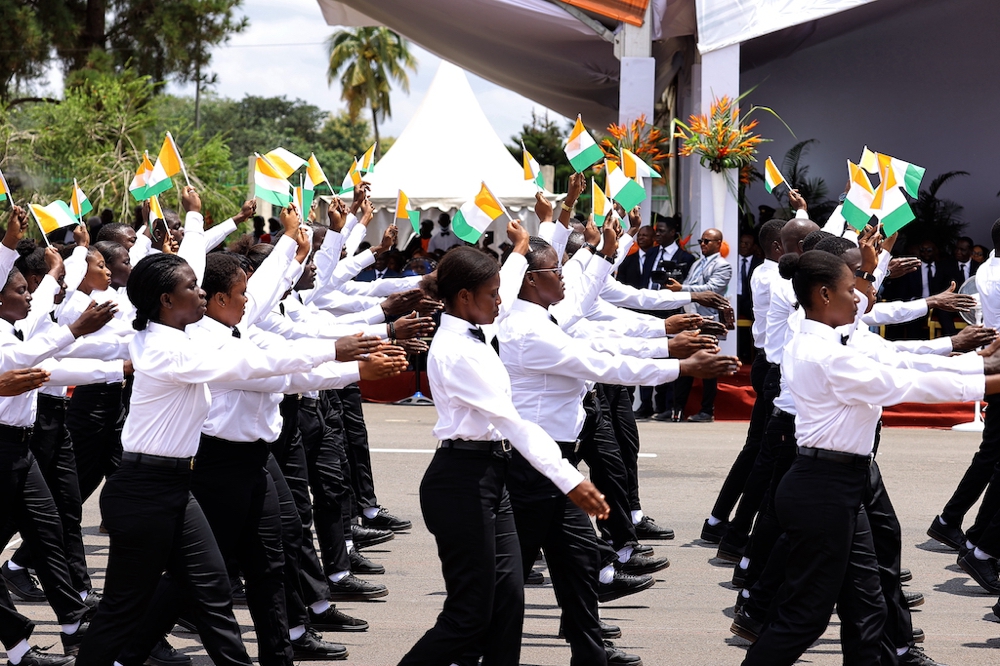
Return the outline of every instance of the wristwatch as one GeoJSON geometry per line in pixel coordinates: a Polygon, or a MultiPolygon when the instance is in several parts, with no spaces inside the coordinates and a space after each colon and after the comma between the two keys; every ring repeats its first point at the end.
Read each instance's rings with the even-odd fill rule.
{"type": "Polygon", "coordinates": [[[855,271],[855,276],[871,283],[874,283],[876,280],[875,276],[871,273],[861,270],[855,271]]]}

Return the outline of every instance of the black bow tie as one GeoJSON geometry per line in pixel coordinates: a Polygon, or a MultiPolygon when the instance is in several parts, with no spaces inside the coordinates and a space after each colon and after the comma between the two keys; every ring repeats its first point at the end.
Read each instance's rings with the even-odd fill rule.
{"type": "Polygon", "coordinates": [[[58,323],[55,313],[54,315],[54,311],[49,311],[49,316],[52,322],[58,324],[58,323]]]}
{"type": "Polygon", "coordinates": [[[451,232],[447,231],[441,231],[439,235],[443,237],[445,236],[449,236],[451,232]]]}
{"type": "Polygon", "coordinates": [[[13,332],[14,336],[18,338],[21,341],[25,340],[24,339],[24,335],[22,331],[20,330],[14,329],[13,332]]]}
{"type": "Polygon", "coordinates": [[[232,337],[237,338],[241,338],[241,334],[237,327],[233,325],[232,330],[232,337]]]}
{"type": "Polygon", "coordinates": [[[551,314],[549,314],[548,317],[550,321],[558,326],[558,322],[556,318],[551,314]]]}
{"type": "Polygon", "coordinates": [[[845,346],[846,346],[849,340],[849,335],[842,335],[840,339],[840,343],[845,346]]]}
{"type": "Polygon", "coordinates": [[[486,342],[485,334],[481,328],[477,327],[473,327],[469,329],[469,332],[472,336],[485,344],[486,342]]]}

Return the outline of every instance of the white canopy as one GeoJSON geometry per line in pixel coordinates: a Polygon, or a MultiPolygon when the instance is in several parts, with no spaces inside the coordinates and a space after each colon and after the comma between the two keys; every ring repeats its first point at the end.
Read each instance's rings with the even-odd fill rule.
{"type": "Polygon", "coordinates": [[[398,190],[403,190],[414,208],[448,210],[457,208],[477,194],[483,181],[506,206],[514,210],[534,206],[536,187],[532,182],[524,180],[522,165],[511,155],[486,118],[469,84],[464,71],[443,60],[430,87],[414,116],[389,150],[365,178],[372,184],[371,198],[376,208],[395,206],[398,190]]]}

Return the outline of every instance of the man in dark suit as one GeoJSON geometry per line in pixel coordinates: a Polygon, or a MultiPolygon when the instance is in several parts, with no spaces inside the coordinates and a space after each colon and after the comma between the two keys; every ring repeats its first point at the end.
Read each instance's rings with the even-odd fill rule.
{"type": "MultiPolygon", "coordinates": [[[[741,234],[736,265],[737,307],[737,313],[738,321],[753,321],[752,296],[750,285],[750,277],[756,267],[763,263],[763,259],[755,254],[757,243],[754,234],[748,230],[741,234]]],[[[753,342],[750,326],[737,325],[737,345],[739,358],[746,363],[752,362],[753,342]]]]}
{"type": "MultiPolygon", "coordinates": [[[[918,255],[922,263],[918,270],[890,281],[886,289],[886,300],[900,300],[909,301],[930,297],[943,291],[949,287],[952,280],[952,274],[939,260],[937,247],[931,240],[924,240],[918,247],[918,255]]],[[[891,339],[919,339],[927,337],[924,318],[920,318],[906,324],[888,327],[886,336],[891,339]]],[[[954,322],[945,318],[947,325],[941,320],[943,335],[954,335],[954,322]]]]}
{"type": "Polygon", "coordinates": [[[653,262],[656,258],[658,248],[655,245],[655,229],[651,226],[642,226],[636,234],[636,243],[637,251],[627,256],[622,262],[617,274],[618,281],[637,289],[649,288],[653,262]]]}
{"type": "Polygon", "coordinates": [[[398,251],[392,251],[378,254],[373,265],[363,270],[355,277],[355,281],[366,282],[370,282],[384,278],[398,278],[402,276],[401,272],[398,269],[398,258],[392,255],[398,255],[398,251]]]}
{"type": "MultiPolygon", "coordinates": [[[[954,282],[957,290],[975,273],[978,266],[971,258],[974,241],[968,237],[962,237],[957,242],[952,256],[940,261],[942,275],[945,288],[949,287],[949,282],[954,282]]],[[[942,335],[952,335],[956,332],[955,323],[958,316],[954,313],[937,311],[937,317],[942,327],[942,335]]]]}

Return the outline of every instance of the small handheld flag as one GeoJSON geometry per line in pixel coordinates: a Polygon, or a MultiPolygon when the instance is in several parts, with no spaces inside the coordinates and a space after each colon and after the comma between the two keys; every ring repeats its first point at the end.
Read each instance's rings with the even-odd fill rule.
{"type": "Polygon", "coordinates": [[[630,178],[636,180],[639,184],[644,186],[644,179],[649,178],[653,179],[661,177],[659,173],[647,164],[635,154],[622,146],[621,151],[621,165],[625,175],[630,178]]]}
{"type": "Polygon", "coordinates": [[[70,204],[71,209],[75,216],[82,222],[82,216],[92,211],[93,207],[86,195],[79,187],[75,178],[74,180],[74,186],[70,204]]]}
{"type": "Polygon", "coordinates": [[[10,189],[1,170],[0,173],[0,200],[6,199],[11,206],[13,206],[13,203],[10,192],[10,189]]]}
{"type": "Polygon", "coordinates": [[[155,239],[156,238],[155,227],[157,221],[164,221],[164,226],[166,226],[164,216],[160,205],[157,196],[153,195],[149,199],[150,210],[147,224],[151,237],[155,239]]]}
{"type": "Polygon", "coordinates": [[[394,223],[398,227],[408,222],[412,227],[415,233],[419,234],[420,228],[420,215],[419,211],[411,211],[409,208],[409,199],[402,190],[398,190],[394,223]]]}
{"type": "Polygon", "coordinates": [[[307,161],[282,147],[278,147],[264,155],[268,162],[281,177],[287,179],[307,161]]]}
{"type": "Polygon", "coordinates": [[[539,190],[543,189],[544,184],[539,163],[533,157],[526,149],[522,141],[524,180],[534,182],[539,190]]]}
{"type": "Polygon", "coordinates": [[[29,204],[30,209],[43,234],[46,235],[60,228],[71,226],[77,223],[72,211],[66,203],[60,200],[57,200],[44,207],[37,204],[29,204]]]}
{"type": "Polygon", "coordinates": [[[377,145],[377,142],[371,145],[358,161],[358,168],[363,173],[368,173],[374,171],[375,161],[375,153],[377,145]]]}
{"type": "Polygon", "coordinates": [[[599,228],[603,226],[606,218],[612,210],[612,206],[604,192],[598,185],[596,179],[592,179],[592,199],[594,223],[599,228]]]}
{"type": "Polygon", "coordinates": [[[848,160],[848,165],[850,177],[850,185],[841,210],[841,214],[852,227],[859,231],[865,228],[871,219],[873,213],[872,208],[875,192],[868,178],[863,169],[848,160]]]}
{"type": "Polygon", "coordinates": [[[321,183],[330,183],[313,153],[307,161],[307,167],[305,177],[302,185],[303,189],[302,202],[304,211],[308,211],[311,207],[314,196],[314,192],[315,186],[321,183]]]}
{"type": "Polygon", "coordinates": [[[626,176],[622,170],[616,163],[606,160],[605,164],[608,176],[608,187],[610,198],[620,204],[627,213],[646,199],[645,189],[636,181],[626,176]]]}
{"type": "Polygon", "coordinates": [[[151,172],[146,179],[146,189],[144,193],[146,197],[160,194],[172,187],[171,177],[182,172],[188,185],[191,185],[179,151],[170,133],[167,132],[156,161],[151,172]]]}
{"type": "Polygon", "coordinates": [[[878,173],[878,167],[877,154],[865,146],[861,157],[859,161],[858,166],[871,174],[875,174],[878,173]]]}
{"type": "Polygon", "coordinates": [[[362,178],[358,160],[355,160],[352,164],[342,183],[340,194],[346,194],[353,191],[355,187],[362,182],[362,178]]]}
{"type": "Polygon", "coordinates": [[[767,192],[774,194],[777,198],[778,194],[775,191],[782,186],[789,190],[790,188],[771,158],[772,157],[768,157],[765,162],[764,177],[765,188],[767,192]]]}
{"type": "Polygon", "coordinates": [[[254,196],[269,202],[273,205],[284,207],[291,201],[290,184],[287,180],[280,176],[279,172],[271,165],[268,159],[256,153],[256,157],[254,173],[254,196]]]}
{"type": "Polygon", "coordinates": [[[604,154],[601,148],[597,145],[584,126],[579,115],[568,138],[564,150],[566,155],[574,169],[578,173],[582,172],[603,158],[604,154]]]}
{"type": "Polygon", "coordinates": [[[144,152],[143,159],[136,173],[129,186],[129,190],[135,200],[140,201],[146,199],[150,196],[147,192],[147,182],[153,171],[154,167],[149,158],[148,152],[144,152]]]}
{"type": "Polygon", "coordinates": [[[493,222],[503,217],[511,219],[504,205],[494,196],[485,183],[481,183],[481,189],[475,197],[461,206],[453,218],[452,227],[457,237],[469,243],[476,243],[493,222]]]}

